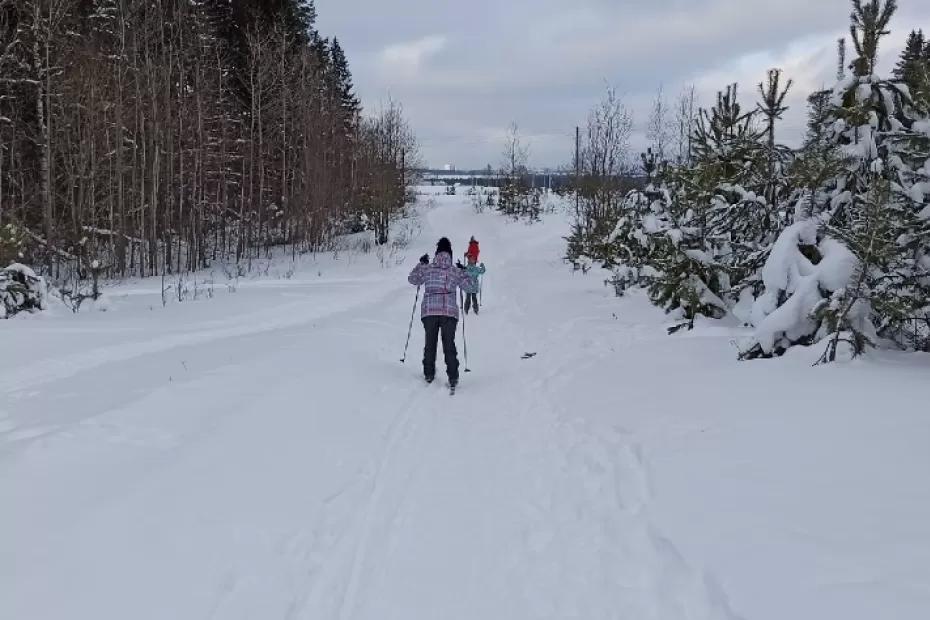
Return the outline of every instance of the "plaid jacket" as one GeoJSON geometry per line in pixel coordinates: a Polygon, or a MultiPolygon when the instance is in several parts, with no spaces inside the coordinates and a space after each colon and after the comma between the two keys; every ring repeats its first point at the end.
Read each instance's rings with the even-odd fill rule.
{"type": "Polygon", "coordinates": [[[445,316],[455,318],[459,317],[458,308],[457,289],[461,289],[467,293],[477,292],[478,286],[477,279],[469,275],[466,270],[460,269],[452,264],[452,255],[444,252],[436,254],[432,263],[427,265],[419,264],[413,269],[408,278],[409,283],[417,286],[424,285],[424,295],[421,307],[421,317],[434,316],[445,316]]]}

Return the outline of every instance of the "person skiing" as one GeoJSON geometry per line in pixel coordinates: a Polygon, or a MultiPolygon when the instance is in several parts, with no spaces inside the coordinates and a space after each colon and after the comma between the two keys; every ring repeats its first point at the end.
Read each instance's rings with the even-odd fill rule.
{"type": "Polygon", "coordinates": [[[471,260],[473,258],[474,262],[477,263],[479,256],[479,244],[475,237],[471,236],[468,246],[468,248],[465,254],[467,260],[471,260]]]}
{"type": "MultiPolygon", "coordinates": [[[[479,277],[485,273],[486,269],[484,263],[478,264],[476,255],[465,254],[467,265],[463,265],[459,261],[456,266],[465,270],[477,282],[479,277]]],[[[479,305],[477,291],[472,293],[466,293],[464,305],[464,311],[467,315],[472,307],[476,316],[479,312],[479,305]]]]}
{"type": "Polygon", "coordinates": [[[469,274],[467,270],[456,268],[453,264],[453,255],[450,241],[443,236],[437,244],[435,256],[431,264],[427,253],[422,256],[419,263],[408,276],[408,283],[419,287],[424,284],[424,295],[421,307],[421,319],[425,332],[425,341],[423,363],[424,378],[429,384],[434,380],[436,371],[436,358],[438,341],[441,337],[449,386],[454,389],[459,379],[459,366],[455,341],[458,318],[457,290],[461,289],[464,293],[476,293],[478,289],[477,280],[469,274]]]}

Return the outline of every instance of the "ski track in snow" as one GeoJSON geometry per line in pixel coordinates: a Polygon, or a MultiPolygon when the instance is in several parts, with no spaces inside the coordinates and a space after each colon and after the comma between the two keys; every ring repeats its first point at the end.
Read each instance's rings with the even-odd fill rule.
{"type": "Polygon", "coordinates": [[[371,480],[370,491],[364,507],[357,537],[353,550],[345,593],[340,608],[338,616],[340,620],[352,618],[359,592],[362,567],[368,554],[378,512],[385,509],[383,498],[386,475],[393,463],[400,455],[399,451],[405,448],[409,459],[411,447],[410,440],[411,426],[413,420],[409,406],[405,405],[398,414],[396,422],[392,425],[384,447],[384,452],[378,463],[377,470],[371,480]]]}
{"type": "MultiPolygon", "coordinates": [[[[426,387],[419,376],[422,331],[416,322],[405,366],[398,363],[414,291],[406,282],[408,265],[365,273],[356,265],[323,280],[252,283],[252,293],[273,296],[254,308],[242,294],[178,308],[179,320],[160,323],[162,332],[125,317],[113,332],[80,322],[22,323],[27,338],[79,338],[87,346],[57,351],[49,345],[43,359],[1,369],[0,381],[0,505],[15,507],[0,516],[0,529],[16,535],[0,539],[0,618],[99,620],[230,619],[343,620],[540,619],[735,620],[741,610],[715,575],[665,532],[655,514],[656,480],[641,434],[620,425],[623,416],[593,415],[590,406],[647,408],[634,383],[624,387],[631,397],[618,400],[609,384],[591,399],[580,380],[609,363],[628,373],[644,347],[668,342],[661,315],[651,323],[617,314],[619,306],[562,265],[564,225],[506,223],[494,214],[475,214],[465,199],[442,199],[441,206],[423,211],[423,235],[407,253],[410,264],[441,235],[449,235],[458,254],[469,234],[478,237],[488,267],[481,316],[464,316],[471,373],[463,373],[459,392],[450,397],[441,379],[426,387]]],[[[675,437],[704,431],[684,426],[669,432],[675,437]]],[[[457,342],[464,371],[461,321],[457,342]]],[[[145,297],[144,286],[127,297],[145,297]]]]}

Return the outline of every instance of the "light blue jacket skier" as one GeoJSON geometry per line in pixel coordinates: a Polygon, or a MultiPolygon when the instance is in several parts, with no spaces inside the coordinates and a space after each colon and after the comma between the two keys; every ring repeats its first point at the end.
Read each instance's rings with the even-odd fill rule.
{"type": "MultiPolygon", "coordinates": [[[[486,269],[484,263],[477,264],[474,255],[466,255],[466,259],[468,264],[464,267],[467,273],[472,279],[476,281],[478,277],[486,273],[486,269]]],[[[467,293],[465,298],[464,309],[466,315],[473,306],[476,316],[479,312],[479,302],[477,293],[467,293]]]]}

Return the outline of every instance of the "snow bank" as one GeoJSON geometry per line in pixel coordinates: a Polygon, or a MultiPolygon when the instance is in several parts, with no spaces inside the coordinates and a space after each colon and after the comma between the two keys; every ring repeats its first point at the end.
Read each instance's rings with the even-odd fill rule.
{"type": "Polygon", "coordinates": [[[822,260],[816,267],[815,274],[820,285],[828,291],[835,291],[847,285],[859,264],[858,260],[844,244],[837,240],[827,237],[818,246],[822,256],[822,260]]]}
{"type": "Polygon", "coordinates": [[[816,245],[817,226],[813,219],[796,223],[788,227],[778,238],[762,271],[762,279],[767,289],[790,290],[802,275],[809,274],[813,266],[798,250],[799,245],[816,245]]]}
{"type": "Polygon", "coordinates": [[[785,346],[815,335],[820,323],[813,315],[815,310],[825,299],[824,295],[843,288],[851,279],[858,265],[858,260],[841,242],[828,237],[817,243],[817,220],[806,220],[789,226],[779,237],[762,271],[762,278],[766,289],[753,306],[751,317],[756,329],[749,350],[757,344],[765,355],[769,355],[779,346],[785,346]],[[802,245],[816,247],[822,258],[816,265],[799,250],[802,245]]]}
{"type": "Polygon", "coordinates": [[[913,122],[912,129],[915,131],[920,132],[930,137],[930,120],[924,119],[913,122]]]}

